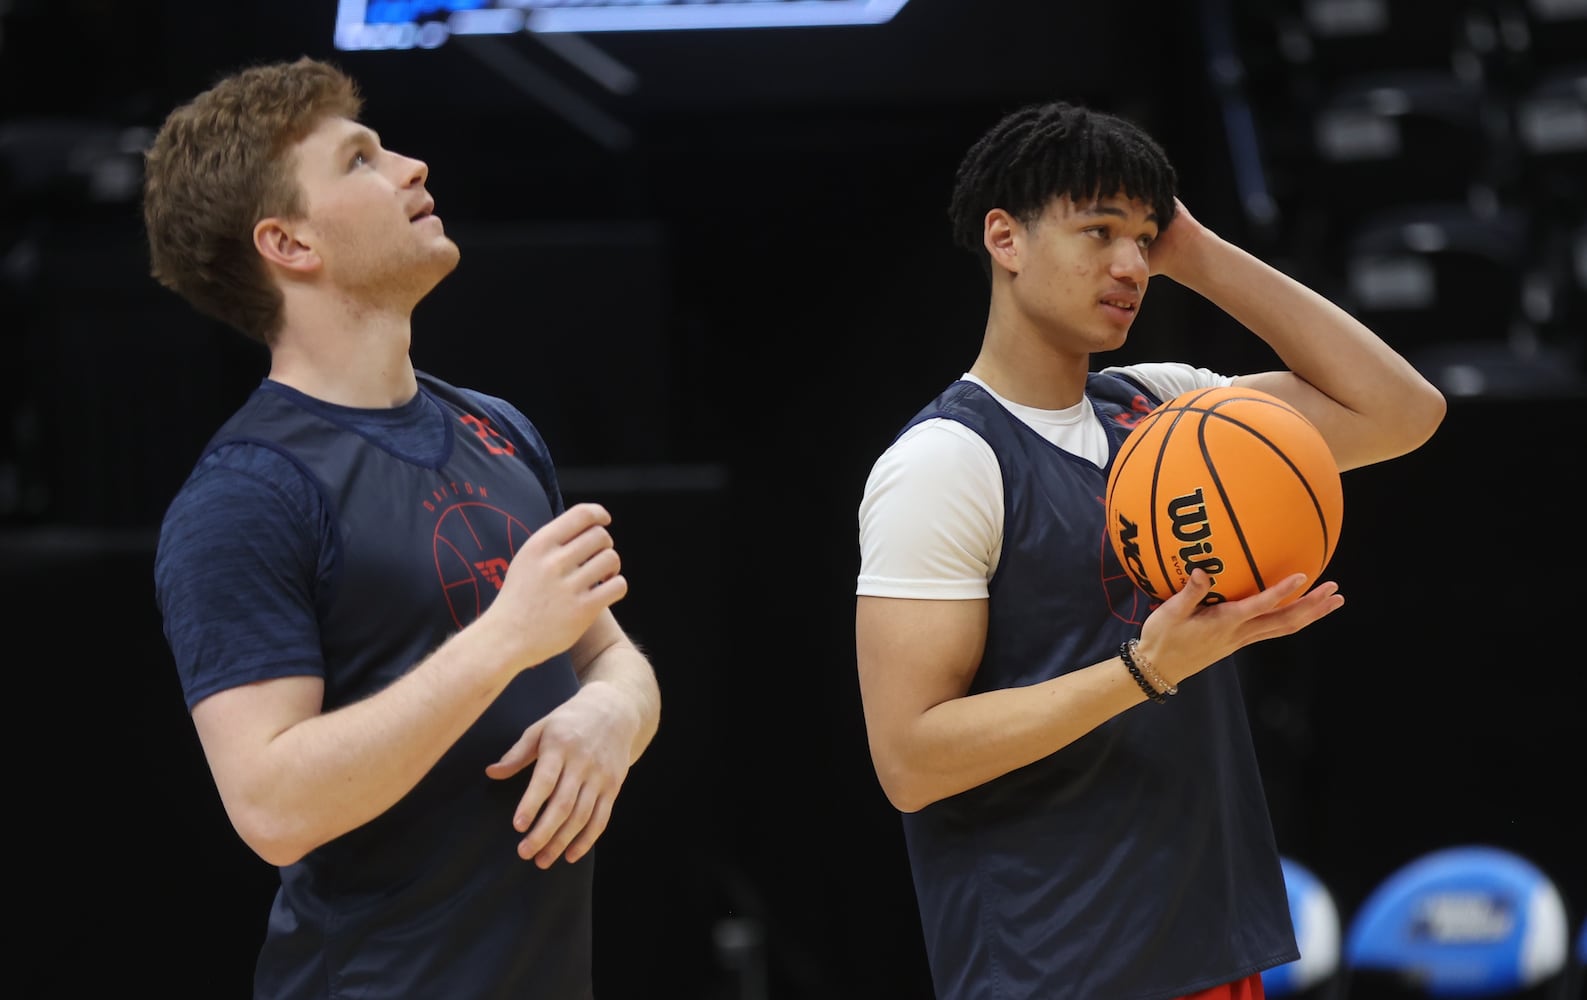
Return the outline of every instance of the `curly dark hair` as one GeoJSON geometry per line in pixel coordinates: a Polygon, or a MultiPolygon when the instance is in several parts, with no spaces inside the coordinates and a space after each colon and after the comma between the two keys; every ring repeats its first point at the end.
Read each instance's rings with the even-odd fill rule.
{"type": "Polygon", "coordinates": [[[1025,224],[1035,221],[1057,197],[1067,196],[1080,202],[1119,193],[1151,204],[1161,230],[1174,218],[1177,173],[1161,147],[1139,126],[1119,116],[1060,101],[1030,104],[1005,116],[970,147],[957,168],[949,213],[955,243],[979,256],[990,274],[990,260],[984,254],[983,233],[986,213],[1000,207],[1025,224]]]}
{"type": "Polygon", "coordinates": [[[270,281],[253,244],[253,227],[259,219],[274,215],[293,217],[303,214],[302,196],[295,178],[291,147],[329,116],[358,117],[363,103],[355,82],[333,65],[306,57],[296,61],[254,66],[235,72],[169,114],[145,155],[143,210],[153,277],[188,301],[199,312],[230,325],[251,338],[268,344],[282,324],[282,294],[270,281]]]}

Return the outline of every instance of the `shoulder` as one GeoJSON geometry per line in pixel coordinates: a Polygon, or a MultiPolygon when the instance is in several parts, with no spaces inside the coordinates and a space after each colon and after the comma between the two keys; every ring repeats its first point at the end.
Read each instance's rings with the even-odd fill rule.
{"type": "Polygon", "coordinates": [[[1182,362],[1144,362],[1130,365],[1110,366],[1100,369],[1100,374],[1122,377],[1145,389],[1160,400],[1167,400],[1188,391],[1230,385],[1233,377],[1182,362]]]}
{"type": "Polygon", "coordinates": [[[547,449],[537,428],[517,406],[503,397],[470,387],[455,385],[426,372],[420,371],[415,373],[423,386],[435,396],[483,416],[500,425],[500,429],[509,432],[525,446],[542,453],[547,449]]]}
{"type": "Polygon", "coordinates": [[[994,518],[1001,509],[1003,488],[1000,464],[990,445],[970,428],[954,420],[932,419],[911,426],[876,460],[867,479],[859,510],[862,534],[895,534],[902,525],[910,536],[922,531],[939,532],[944,526],[967,519],[980,524],[994,518]]]}
{"type": "Polygon", "coordinates": [[[939,395],[915,414],[900,433],[906,432],[923,421],[946,418],[961,422],[979,430],[984,429],[986,417],[1001,410],[1000,404],[983,386],[967,377],[953,382],[939,395]]]}
{"type": "Polygon", "coordinates": [[[505,398],[473,390],[463,390],[468,397],[476,403],[480,409],[506,424],[510,428],[538,445],[542,443],[540,433],[531,420],[515,405],[505,398]]]}
{"type": "Polygon", "coordinates": [[[999,462],[989,443],[965,424],[946,418],[931,418],[911,425],[878,459],[869,475],[858,512],[860,567],[857,594],[872,596],[945,599],[983,598],[1000,543],[1003,513],[1003,485],[999,462]]]}
{"type": "Polygon", "coordinates": [[[248,517],[258,505],[303,502],[317,493],[308,473],[291,457],[272,446],[252,441],[232,441],[213,447],[200,457],[172,500],[165,519],[172,520],[174,510],[186,514],[202,514],[211,506],[221,507],[220,514],[231,517],[248,517]]]}
{"type": "Polygon", "coordinates": [[[505,398],[471,387],[454,384],[425,371],[416,370],[415,375],[421,386],[433,395],[445,400],[473,408],[510,416],[515,419],[527,421],[521,412],[505,398]]]}
{"type": "Polygon", "coordinates": [[[222,445],[203,455],[168,505],[160,525],[156,557],[158,566],[211,558],[228,551],[240,557],[247,555],[252,541],[273,534],[294,534],[307,522],[316,522],[324,505],[314,484],[297,463],[270,447],[241,442],[222,445]]]}
{"type": "Polygon", "coordinates": [[[880,486],[883,481],[895,481],[901,478],[935,481],[961,474],[968,468],[997,468],[997,459],[992,447],[976,429],[959,420],[944,415],[922,419],[909,425],[882,453],[872,466],[870,487],[880,486]]]}
{"type": "Polygon", "coordinates": [[[493,433],[502,436],[521,452],[522,459],[533,472],[551,499],[554,513],[562,513],[564,506],[556,466],[549,447],[537,428],[517,406],[502,397],[471,388],[455,386],[423,371],[416,373],[422,386],[433,394],[485,419],[491,426],[493,433]]]}
{"type": "Polygon", "coordinates": [[[221,445],[203,457],[168,507],[160,525],[153,566],[155,599],[189,707],[224,687],[289,674],[309,674],[318,670],[318,636],[314,627],[314,598],[322,567],[330,558],[332,538],[325,506],[309,476],[283,454],[253,442],[221,445]]]}

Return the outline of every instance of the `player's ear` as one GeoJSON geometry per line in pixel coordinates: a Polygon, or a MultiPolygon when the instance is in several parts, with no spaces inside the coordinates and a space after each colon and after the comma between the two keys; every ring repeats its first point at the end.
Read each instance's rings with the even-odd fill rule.
{"type": "Polygon", "coordinates": [[[321,259],[313,248],[307,243],[296,225],[278,217],[267,217],[256,223],[253,232],[253,240],[256,250],[268,263],[294,271],[305,272],[313,271],[321,266],[321,259]]]}
{"type": "Polygon", "coordinates": [[[993,264],[1017,274],[1021,268],[1017,235],[1023,228],[1006,210],[998,208],[988,212],[983,225],[983,244],[989,255],[993,264]]]}

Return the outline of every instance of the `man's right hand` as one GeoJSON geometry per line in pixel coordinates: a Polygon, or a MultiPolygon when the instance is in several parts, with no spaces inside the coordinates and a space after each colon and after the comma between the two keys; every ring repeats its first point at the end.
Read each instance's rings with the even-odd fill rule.
{"type": "Polygon", "coordinates": [[[1207,605],[1200,604],[1210,591],[1212,580],[1202,569],[1193,570],[1188,584],[1152,612],[1143,623],[1139,651],[1166,680],[1175,685],[1244,647],[1263,640],[1295,633],[1340,608],[1344,602],[1336,583],[1326,580],[1301,596],[1293,596],[1307,583],[1303,574],[1294,574],[1245,599],[1207,605]]]}
{"type": "Polygon", "coordinates": [[[535,666],[570,648],[594,622],[598,614],[626,596],[627,582],[620,572],[621,564],[608,528],[611,514],[600,504],[582,503],[573,506],[535,531],[514,555],[498,595],[479,621],[490,620],[511,648],[519,648],[523,667],[535,666]]]}

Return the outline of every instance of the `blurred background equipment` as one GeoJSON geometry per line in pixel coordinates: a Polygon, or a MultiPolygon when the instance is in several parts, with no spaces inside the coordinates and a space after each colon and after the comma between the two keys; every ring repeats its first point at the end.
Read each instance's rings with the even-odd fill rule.
{"type": "Polygon", "coordinates": [[[575,4],[559,0],[433,0],[424,4],[399,0],[337,0],[335,42],[337,49],[436,47],[457,36],[508,35],[524,32],[549,34],[879,24],[890,20],[909,0],[672,0],[666,3],[637,3],[632,0],[583,0],[575,4]]]}
{"type": "Polygon", "coordinates": [[[1296,1000],[1339,1000],[1344,985],[1341,945],[1343,925],[1336,901],[1326,884],[1308,867],[1293,858],[1284,856],[1281,861],[1300,956],[1298,960],[1265,970],[1262,974],[1264,992],[1269,997],[1296,1000]]]}
{"type": "Polygon", "coordinates": [[[1567,1000],[1573,980],[1569,916],[1554,879],[1531,861],[1510,850],[1483,845],[1459,845],[1431,850],[1403,864],[1375,887],[1350,918],[1344,951],[1349,996],[1361,1000],[1433,997],[1476,997],[1567,1000]]]}
{"type": "Polygon", "coordinates": [[[1250,138],[1239,144],[1268,195],[1254,221],[1295,272],[1373,325],[1451,396],[1578,396],[1587,372],[1580,301],[1587,284],[1571,264],[1587,208],[1587,4],[1577,0],[1202,0],[1226,19],[1221,52],[1225,97],[1248,108],[1250,138]]]}

